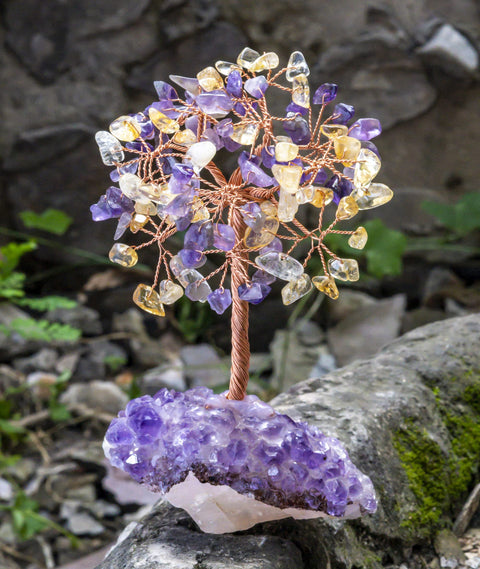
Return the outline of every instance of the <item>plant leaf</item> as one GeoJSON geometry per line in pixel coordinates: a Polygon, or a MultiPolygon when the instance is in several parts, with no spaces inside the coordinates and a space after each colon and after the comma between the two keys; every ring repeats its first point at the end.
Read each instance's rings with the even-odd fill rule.
{"type": "MultiPolygon", "coordinates": [[[[78,303],[76,301],[60,296],[53,295],[40,298],[22,298],[14,301],[16,304],[22,306],[26,306],[34,310],[41,311],[48,311],[60,308],[65,309],[71,309],[76,307],[78,303]]],[[[1,288],[0,293],[1,295],[1,288]]]]}
{"type": "Polygon", "coordinates": [[[17,266],[22,256],[27,253],[35,249],[38,245],[32,240],[21,243],[11,242],[4,246],[0,247],[0,275],[3,279],[9,276],[17,266]]]}
{"type": "Polygon", "coordinates": [[[373,276],[379,278],[388,275],[397,275],[401,273],[402,269],[402,257],[407,245],[407,239],[401,232],[387,228],[380,219],[376,219],[364,223],[369,236],[364,250],[367,261],[367,272],[373,276]]]}
{"type": "Polygon", "coordinates": [[[11,321],[8,331],[17,333],[24,338],[30,340],[35,340],[48,342],[49,341],[72,342],[76,341],[80,338],[81,334],[80,330],[71,326],[57,323],[51,323],[45,320],[36,320],[32,318],[18,318],[11,321]]]}
{"type": "Polygon", "coordinates": [[[63,235],[69,228],[73,220],[71,217],[62,211],[50,208],[39,214],[38,214],[30,210],[24,211],[19,214],[25,226],[31,229],[39,229],[57,235],[63,235]]]}

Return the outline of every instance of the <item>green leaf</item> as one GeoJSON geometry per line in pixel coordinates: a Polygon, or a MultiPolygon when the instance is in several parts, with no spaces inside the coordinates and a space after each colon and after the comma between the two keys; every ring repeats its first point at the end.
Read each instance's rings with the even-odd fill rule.
{"type": "Polygon", "coordinates": [[[20,260],[23,255],[34,250],[37,246],[35,241],[32,240],[22,243],[11,242],[4,246],[0,247],[0,276],[4,278],[8,277],[18,265],[20,260]]]}
{"type": "Polygon", "coordinates": [[[69,228],[73,220],[71,217],[62,211],[55,209],[48,209],[39,214],[29,210],[21,212],[20,216],[25,226],[31,229],[38,229],[52,233],[56,235],[63,235],[69,228]]]}
{"type": "Polygon", "coordinates": [[[465,235],[480,228],[480,192],[473,192],[464,195],[456,204],[455,207],[457,231],[459,235],[465,235]]]}
{"type": "Polygon", "coordinates": [[[11,435],[22,434],[26,432],[26,429],[17,425],[13,424],[9,421],[4,419],[0,419],[0,433],[3,433],[9,436],[11,435]]]}
{"type": "Polygon", "coordinates": [[[0,398],[0,419],[6,419],[10,418],[13,404],[12,401],[4,398],[0,398]]]}
{"type": "Polygon", "coordinates": [[[367,272],[373,276],[379,278],[388,275],[392,276],[400,274],[402,270],[402,257],[407,245],[407,239],[401,232],[387,228],[380,219],[375,219],[365,223],[365,228],[368,233],[368,240],[364,250],[367,261],[367,272]]]}
{"type": "Polygon", "coordinates": [[[451,231],[456,231],[457,227],[456,213],[453,206],[446,204],[438,202],[428,201],[424,201],[421,205],[422,209],[433,216],[437,218],[438,221],[447,228],[453,230],[451,231]]]}
{"type": "Polygon", "coordinates": [[[71,414],[67,407],[64,404],[60,403],[54,399],[51,399],[49,403],[49,410],[50,416],[53,421],[58,422],[69,420],[71,418],[71,414]]]}
{"type": "Polygon", "coordinates": [[[0,297],[5,298],[9,300],[14,300],[23,297],[25,293],[23,289],[26,276],[22,273],[16,272],[12,272],[7,276],[3,278],[0,275],[0,297]]]}
{"type": "Polygon", "coordinates": [[[464,195],[454,206],[432,201],[426,201],[421,204],[421,207],[436,218],[444,227],[460,237],[480,228],[480,192],[472,192],[464,195]]]}
{"type": "Polygon", "coordinates": [[[16,304],[22,306],[26,306],[34,310],[41,311],[48,311],[60,308],[65,309],[71,309],[76,307],[78,303],[76,301],[60,296],[51,295],[53,296],[47,296],[40,298],[23,298],[15,301],[16,304]]]}
{"type": "Polygon", "coordinates": [[[31,318],[19,318],[12,320],[9,326],[10,333],[14,332],[26,339],[31,340],[43,341],[76,342],[81,336],[81,330],[68,325],[56,323],[51,323],[43,319],[38,320],[31,318]]]}

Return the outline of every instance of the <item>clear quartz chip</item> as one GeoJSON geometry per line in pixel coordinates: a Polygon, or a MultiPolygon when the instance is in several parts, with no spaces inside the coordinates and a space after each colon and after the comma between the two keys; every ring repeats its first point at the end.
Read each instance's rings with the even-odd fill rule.
{"type": "Polygon", "coordinates": [[[301,263],[292,257],[284,253],[274,252],[269,252],[265,254],[257,256],[255,262],[261,269],[274,276],[283,280],[289,281],[297,279],[305,272],[301,263]]]}

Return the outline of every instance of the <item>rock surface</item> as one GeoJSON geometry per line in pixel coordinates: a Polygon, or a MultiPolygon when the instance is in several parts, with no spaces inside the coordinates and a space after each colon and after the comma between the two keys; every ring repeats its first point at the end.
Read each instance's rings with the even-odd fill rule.
{"type": "Polygon", "coordinates": [[[480,357],[477,346],[480,335],[480,315],[474,315],[436,323],[414,330],[386,347],[373,358],[356,362],[318,379],[311,379],[297,385],[271,402],[278,410],[298,420],[306,420],[343,441],[355,463],[373,479],[380,501],[378,512],[357,522],[327,521],[296,522],[291,520],[260,525],[245,533],[221,537],[200,533],[184,512],[160,503],[100,565],[98,569],[169,567],[173,568],[222,567],[289,567],[318,569],[322,567],[381,567],[395,559],[399,565],[413,544],[423,548],[424,561],[432,557],[431,540],[443,523],[451,524],[474,483],[473,474],[479,467],[480,421],[480,357]],[[221,548],[223,557],[221,566],[217,555],[221,548]]]}
{"type": "Polygon", "coordinates": [[[228,567],[235,569],[302,569],[304,566],[300,552],[291,542],[277,537],[249,535],[241,536],[236,535],[220,536],[199,533],[194,524],[184,512],[168,506],[160,502],[151,513],[134,527],[128,536],[112,550],[98,569],[130,568],[141,569],[198,569],[202,568],[217,569],[228,567]]]}

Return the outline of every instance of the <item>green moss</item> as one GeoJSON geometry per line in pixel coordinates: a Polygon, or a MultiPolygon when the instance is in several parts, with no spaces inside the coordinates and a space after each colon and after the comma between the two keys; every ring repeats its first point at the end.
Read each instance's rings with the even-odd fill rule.
{"type": "Polygon", "coordinates": [[[426,529],[428,534],[431,528],[438,526],[442,513],[448,502],[448,488],[449,484],[448,465],[448,459],[442,452],[438,444],[432,440],[425,428],[418,428],[411,419],[406,421],[405,427],[397,432],[394,437],[393,444],[398,454],[407,476],[410,487],[418,502],[418,509],[410,514],[408,519],[403,522],[404,527],[414,530],[426,529]]]}
{"type": "Polygon", "coordinates": [[[410,488],[418,501],[418,509],[409,515],[402,525],[418,535],[430,535],[441,526],[445,518],[457,501],[465,495],[478,472],[480,460],[480,381],[476,380],[466,387],[461,397],[463,403],[467,403],[471,409],[461,414],[458,409],[449,409],[441,403],[441,394],[438,388],[434,388],[435,399],[445,426],[449,433],[451,452],[447,456],[424,427],[417,426],[414,419],[408,419],[402,428],[394,436],[393,443],[406,473],[410,488]]]}

